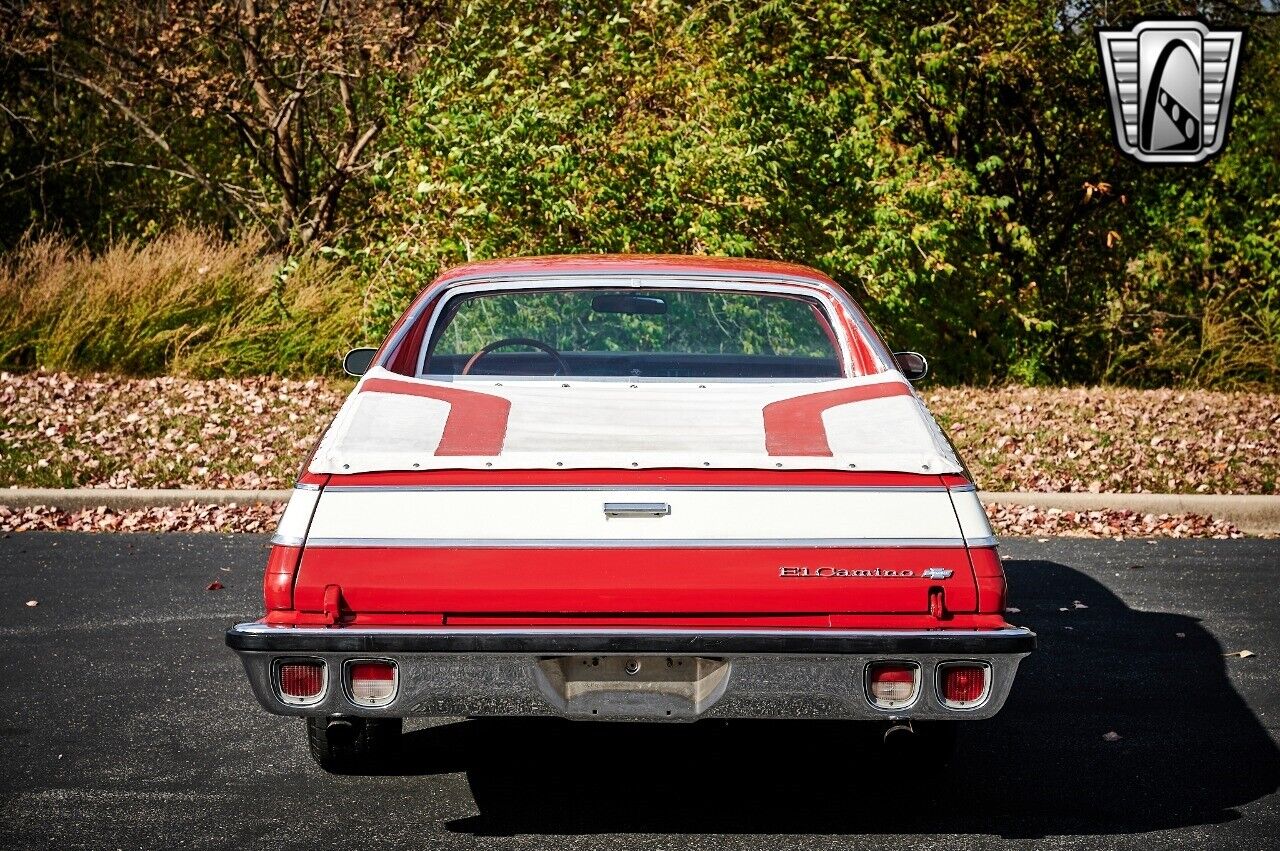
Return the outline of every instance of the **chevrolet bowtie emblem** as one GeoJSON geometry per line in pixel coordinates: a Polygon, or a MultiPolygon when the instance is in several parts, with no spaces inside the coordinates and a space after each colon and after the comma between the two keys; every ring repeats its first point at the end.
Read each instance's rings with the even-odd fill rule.
{"type": "Polygon", "coordinates": [[[1201,21],[1192,19],[1146,20],[1127,30],[1103,28],[1096,30],[1099,53],[1109,97],[1117,144],[1124,153],[1144,163],[1188,164],[1201,162],[1221,150],[1225,143],[1243,39],[1243,30],[1211,30],[1201,21]]]}

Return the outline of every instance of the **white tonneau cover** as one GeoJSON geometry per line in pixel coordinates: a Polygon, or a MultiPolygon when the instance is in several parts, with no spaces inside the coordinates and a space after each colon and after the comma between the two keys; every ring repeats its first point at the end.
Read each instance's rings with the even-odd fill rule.
{"type": "Polygon", "coordinates": [[[961,465],[928,411],[898,372],[829,381],[687,381],[485,378],[439,381],[404,377],[376,367],[367,374],[346,401],[314,455],[309,472],[323,474],[442,469],[702,468],[823,469],[941,474],[961,472],[961,465]],[[484,432],[488,444],[467,439],[474,432],[484,432]]]}

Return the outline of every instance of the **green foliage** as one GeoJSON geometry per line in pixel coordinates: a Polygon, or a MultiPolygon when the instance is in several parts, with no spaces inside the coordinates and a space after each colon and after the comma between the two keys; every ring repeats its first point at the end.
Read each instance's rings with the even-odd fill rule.
{"type": "MultiPolygon", "coordinates": [[[[1213,24],[1249,27],[1230,141],[1223,156],[1201,167],[1148,168],[1123,158],[1113,143],[1092,27],[1125,24],[1154,11],[1144,3],[897,3],[884,0],[561,2],[474,1],[438,7],[412,67],[400,68],[377,90],[386,126],[370,153],[359,191],[348,195],[328,257],[357,279],[355,295],[334,308],[370,342],[384,332],[413,295],[444,267],[469,259],[544,253],[659,252],[746,255],[806,262],[829,273],[860,300],[894,346],[927,352],[940,378],[951,381],[1183,383],[1230,386],[1280,382],[1280,78],[1280,18],[1250,14],[1246,3],[1205,6],[1213,24]]],[[[151,174],[139,208],[125,212],[124,187],[112,186],[96,238],[119,226],[127,237],[161,231],[186,217],[209,218],[196,198],[189,205],[151,174]]],[[[251,309],[286,316],[279,298],[254,300],[251,309]]],[[[236,167],[208,150],[201,163],[236,167]]],[[[227,369],[246,369],[250,360],[227,356],[227,369]]],[[[92,235],[87,213],[75,220],[92,235]]],[[[102,120],[83,123],[100,135],[102,120]]]]}
{"type": "Polygon", "coordinates": [[[1280,28],[1272,24],[1251,29],[1251,44],[1228,144],[1222,155],[1206,170],[1177,175],[1145,187],[1140,211],[1142,239],[1132,247],[1123,283],[1112,299],[1113,319],[1107,330],[1114,340],[1114,358],[1106,377],[1133,383],[1156,383],[1185,380],[1204,385],[1229,387],[1259,383],[1280,384],[1280,158],[1280,102],[1273,82],[1280,73],[1280,28]]]}
{"type": "MultiPolygon", "coordinates": [[[[453,22],[460,36],[432,58],[388,118],[393,151],[377,160],[376,218],[366,252],[374,326],[385,327],[410,295],[442,267],[468,259],[527,253],[622,251],[749,255],[807,262],[833,275],[861,300],[895,346],[931,352],[942,377],[952,380],[1275,381],[1277,337],[1265,318],[1280,272],[1275,262],[1276,182],[1245,163],[1275,165],[1277,96],[1266,88],[1275,55],[1247,57],[1231,153],[1205,168],[1146,170],[1121,158],[1111,140],[1087,6],[1072,20],[1037,2],[953,7],[854,2],[535,6],[493,0],[468,5],[453,22]],[[1185,352],[1234,345],[1237,333],[1202,329],[1210,304],[1198,269],[1231,279],[1242,264],[1250,273],[1225,311],[1267,344],[1246,357],[1185,352]],[[1192,319],[1179,332],[1180,348],[1155,355],[1156,315],[1177,309],[1192,319]],[[1198,227],[1195,210],[1212,211],[1211,227],[1198,227]]],[[[1275,37],[1275,25],[1255,24],[1254,45],[1275,37]]]]}

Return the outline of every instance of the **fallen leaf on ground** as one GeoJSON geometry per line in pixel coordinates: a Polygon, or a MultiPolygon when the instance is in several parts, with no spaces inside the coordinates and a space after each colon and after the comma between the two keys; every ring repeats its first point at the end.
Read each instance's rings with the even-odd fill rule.
{"type": "Polygon", "coordinates": [[[220,590],[224,588],[223,584],[219,580],[215,580],[206,587],[206,591],[213,591],[220,590]]]}
{"type": "MultiPolygon", "coordinates": [[[[206,380],[170,377],[141,378],[34,371],[0,373],[0,447],[0,485],[101,487],[286,488],[317,435],[336,412],[351,385],[349,380],[256,377],[206,380]]],[[[1280,461],[1280,393],[1257,392],[1019,387],[976,388],[959,386],[932,388],[924,394],[983,488],[999,491],[1077,492],[1094,489],[1106,492],[1276,493],[1280,461]]],[[[1135,536],[1133,529],[1119,527],[1096,537],[1135,536]]],[[[1049,528],[1011,534],[1059,534],[1049,528]]]]}
{"type": "Polygon", "coordinates": [[[38,606],[38,600],[33,599],[26,601],[26,607],[34,607],[38,606]]]}
{"type": "Polygon", "coordinates": [[[1247,658],[1252,657],[1256,655],[1253,651],[1245,649],[1224,654],[1224,657],[1247,658]]]}
{"type": "Polygon", "coordinates": [[[1280,394],[1173,390],[1142,390],[1107,387],[1048,388],[1010,387],[978,389],[958,386],[931,388],[924,393],[929,408],[941,419],[982,488],[995,491],[1111,492],[1276,493],[1280,454],[1280,429],[1275,428],[1280,410],[1280,394]]]}
{"type": "Polygon", "coordinates": [[[1123,737],[1119,734],[1113,731],[1110,731],[1103,735],[1104,741],[1111,742],[1116,742],[1120,741],[1123,737]]]}
{"type": "MultiPolygon", "coordinates": [[[[1032,504],[991,503],[985,506],[986,513],[996,534],[1004,536],[1025,536],[1049,534],[1057,536],[1114,539],[1121,535],[1140,538],[1162,537],[1231,539],[1244,537],[1244,533],[1231,523],[1207,516],[1191,514],[1167,515],[1142,514],[1134,511],[1113,509],[1090,511],[1071,511],[1060,509],[1044,509],[1032,504]]],[[[1028,501],[1034,501],[1034,494],[1027,494],[1028,501]]]]}

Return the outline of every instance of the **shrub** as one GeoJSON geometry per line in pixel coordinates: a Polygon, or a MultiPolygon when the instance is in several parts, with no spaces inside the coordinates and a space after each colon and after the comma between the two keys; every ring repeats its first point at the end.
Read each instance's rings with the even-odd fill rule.
{"type": "Polygon", "coordinates": [[[263,237],[252,233],[237,242],[223,242],[204,232],[178,229],[149,242],[123,241],[96,255],[59,237],[27,239],[0,260],[0,367],[111,371],[142,375],[170,372],[197,376],[263,374],[299,375],[333,372],[344,349],[360,340],[361,299],[351,266],[305,254],[283,274],[280,259],[264,253],[263,237]]]}

